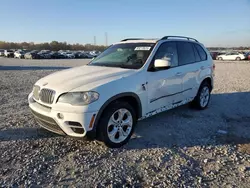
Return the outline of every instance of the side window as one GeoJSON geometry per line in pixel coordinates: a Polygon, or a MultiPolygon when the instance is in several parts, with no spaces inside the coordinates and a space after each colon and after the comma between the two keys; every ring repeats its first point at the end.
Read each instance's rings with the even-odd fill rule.
{"type": "Polygon", "coordinates": [[[207,60],[207,55],[203,48],[199,45],[198,44],[194,44],[201,58],[201,61],[203,61],[207,60]]]}
{"type": "Polygon", "coordinates": [[[161,45],[157,51],[155,55],[155,58],[153,59],[169,59],[171,63],[171,67],[179,66],[178,65],[178,58],[176,44],[175,42],[166,42],[162,44],[161,45]]]}
{"type": "MultiPolygon", "coordinates": [[[[197,50],[193,44],[193,48],[195,56],[195,61],[198,62],[202,61],[200,56],[197,50]]],[[[211,54],[210,54],[211,56],[213,55],[211,54]]]]}
{"type": "Polygon", "coordinates": [[[178,42],[177,45],[178,51],[178,55],[179,65],[184,65],[196,62],[195,54],[193,48],[192,43],[188,42],[178,42]]]}

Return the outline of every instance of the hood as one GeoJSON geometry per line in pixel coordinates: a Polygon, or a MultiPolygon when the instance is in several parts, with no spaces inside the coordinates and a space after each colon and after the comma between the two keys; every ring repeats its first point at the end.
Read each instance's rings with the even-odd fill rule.
{"type": "Polygon", "coordinates": [[[90,90],[98,86],[130,75],[136,72],[136,70],[132,69],[126,69],[109,67],[97,66],[89,66],[86,65],[82,66],[68,69],[51,74],[37,81],[36,85],[38,85],[41,87],[48,88],[61,92],[67,92],[83,86],[85,90],[90,90]]]}

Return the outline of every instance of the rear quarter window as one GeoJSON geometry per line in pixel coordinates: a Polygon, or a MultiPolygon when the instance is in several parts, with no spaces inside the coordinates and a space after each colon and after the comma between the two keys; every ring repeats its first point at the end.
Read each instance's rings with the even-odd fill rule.
{"type": "Polygon", "coordinates": [[[207,60],[207,54],[201,46],[197,44],[194,44],[194,45],[198,52],[200,56],[202,62],[203,61],[207,60]]]}

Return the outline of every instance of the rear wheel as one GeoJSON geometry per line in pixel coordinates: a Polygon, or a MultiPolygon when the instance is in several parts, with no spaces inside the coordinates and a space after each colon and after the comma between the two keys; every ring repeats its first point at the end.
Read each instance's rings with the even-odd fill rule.
{"type": "Polygon", "coordinates": [[[112,148],[116,148],[120,147],[128,142],[133,132],[136,122],[136,116],[135,112],[133,108],[129,103],[121,101],[116,101],[118,102],[113,103],[106,108],[100,120],[98,125],[97,130],[98,139],[105,143],[105,145],[112,148]]]}
{"type": "Polygon", "coordinates": [[[195,98],[192,102],[192,105],[196,108],[202,110],[206,108],[207,108],[208,105],[210,100],[210,94],[211,90],[210,87],[211,87],[207,82],[203,82],[199,89],[199,90],[196,97],[195,98]]]}
{"type": "Polygon", "coordinates": [[[223,59],[224,58],[220,57],[217,59],[222,61],[223,59]]]}

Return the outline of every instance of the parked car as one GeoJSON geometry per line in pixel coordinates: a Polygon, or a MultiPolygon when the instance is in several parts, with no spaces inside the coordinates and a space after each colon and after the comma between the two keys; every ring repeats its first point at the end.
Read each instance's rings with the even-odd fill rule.
{"type": "Polygon", "coordinates": [[[50,53],[51,59],[62,59],[66,58],[66,56],[60,53],[56,52],[52,52],[50,53]]]}
{"type": "Polygon", "coordinates": [[[37,53],[40,57],[40,59],[50,59],[51,57],[50,53],[52,52],[48,50],[43,50],[37,53]]]}
{"type": "Polygon", "coordinates": [[[216,58],[219,60],[236,60],[238,61],[246,59],[244,58],[246,57],[242,54],[237,52],[230,52],[222,55],[220,55],[216,58]]]}
{"type": "Polygon", "coordinates": [[[34,51],[29,52],[24,55],[24,58],[27,59],[39,59],[42,57],[37,53],[38,52],[34,50],[34,51]]]}
{"type": "Polygon", "coordinates": [[[14,57],[14,51],[12,50],[5,50],[4,52],[4,56],[9,58],[10,57],[14,57]]]}
{"type": "Polygon", "coordinates": [[[71,52],[66,52],[61,54],[65,55],[67,58],[71,59],[74,59],[75,57],[75,55],[71,52]]]}
{"type": "Polygon", "coordinates": [[[94,56],[86,52],[83,52],[82,54],[83,58],[87,58],[91,59],[95,57],[94,56]]]}
{"type": "Polygon", "coordinates": [[[92,51],[88,53],[94,57],[98,57],[96,56],[100,55],[101,52],[97,51],[92,51]]]}
{"type": "Polygon", "coordinates": [[[245,58],[246,60],[250,60],[250,52],[246,52],[248,53],[245,53],[245,58]]]}
{"type": "Polygon", "coordinates": [[[217,52],[210,52],[210,54],[213,60],[216,60],[219,53],[217,52]]]}
{"type": "Polygon", "coordinates": [[[4,49],[0,49],[0,56],[4,56],[4,49]]]}
{"type": "Polygon", "coordinates": [[[14,52],[14,58],[16,58],[23,59],[24,57],[25,52],[21,51],[18,51],[14,52]]]}
{"type": "Polygon", "coordinates": [[[214,63],[207,49],[200,43],[194,39],[186,37],[174,37],[166,36],[159,40],[129,39],[125,39],[111,46],[87,65],[64,70],[47,76],[37,81],[28,97],[29,106],[37,122],[44,128],[56,133],[76,137],[81,137],[88,136],[102,141],[109,147],[119,147],[128,142],[134,130],[137,121],[190,102],[199,109],[203,110],[208,106],[213,85],[214,63]]]}

